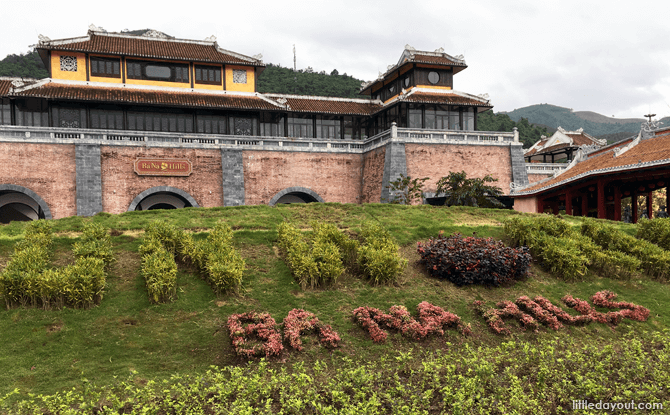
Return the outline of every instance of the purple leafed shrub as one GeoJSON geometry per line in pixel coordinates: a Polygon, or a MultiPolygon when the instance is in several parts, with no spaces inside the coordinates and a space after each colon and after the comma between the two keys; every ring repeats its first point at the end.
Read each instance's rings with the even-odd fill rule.
{"type": "Polygon", "coordinates": [[[458,285],[479,284],[485,284],[497,286],[504,283],[520,279],[526,275],[531,259],[530,251],[525,247],[515,248],[507,247],[500,241],[489,238],[465,237],[457,233],[446,238],[441,231],[437,238],[431,238],[427,243],[418,243],[417,250],[421,257],[421,262],[432,276],[441,279],[446,279],[458,285]]]}

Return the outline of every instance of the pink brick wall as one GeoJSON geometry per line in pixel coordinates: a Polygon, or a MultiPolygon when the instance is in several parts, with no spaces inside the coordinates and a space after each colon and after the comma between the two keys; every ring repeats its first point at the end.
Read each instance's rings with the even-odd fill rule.
{"type": "Polygon", "coordinates": [[[385,146],[368,152],[363,155],[363,167],[362,186],[361,203],[379,203],[381,198],[382,185],[385,157],[385,146]]]}
{"type": "Polygon", "coordinates": [[[273,196],[285,188],[298,186],[310,189],[318,194],[325,202],[358,203],[361,192],[362,158],[360,154],[339,154],[296,152],[292,153],[267,151],[243,151],[245,191],[245,204],[250,205],[267,204],[273,196]]]}
{"type": "Polygon", "coordinates": [[[221,154],[218,149],[214,150],[171,148],[156,148],[101,146],[101,153],[103,210],[112,213],[121,213],[126,211],[134,198],[147,189],[157,186],[169,186],[178,188],[192,196],[201,207],[223,206],[223,199],[221,165],[221,154]],[[147,158],[162,158],[166,159],[185,158],[192,162],[193,173],[187,177],[155,176],[139,176],[134,171],[134,162],[138,157],[147,158]]]}
{"type": "Polygon", "coordinates": [[[436,183],[441,177],[446,176],[451,172],[465,171],[468,177],[483,177],[488,174],[499,180],[493,184],[502,189],[504,194],[509,194],[510,190],[509,185],[512,179],[510,148],[505,146],[445,145],[405,144],[407,163],[407,175],[413,178],[429,177],[424,186],[425,191],[432,192],[436,191],[436,183]]]}
{"type": "Polygon", "coordinates": [[[47,204],[54,219],[76,215],[76,176],[75,149],[74,145],[61,144],[0,143],[0,152],[2,159],[0,166],[0,184],[11,184],[25,187],[37,193],[47,204]]]}

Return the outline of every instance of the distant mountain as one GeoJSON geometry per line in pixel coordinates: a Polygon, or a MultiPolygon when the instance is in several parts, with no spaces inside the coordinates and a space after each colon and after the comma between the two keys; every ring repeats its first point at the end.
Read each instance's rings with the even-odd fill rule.
{"type": "MultiPolygon", "coordinates": [[[[559,126],[567,130],[575,130],[581,128],[587,133],[595,137],[606,138],[611,142],[618,138],[623,138],[638,133],[641,125],[645,120],[644,118],[632,118],[620,119],[606,116],[590,111],[573,111],[572,109],[548,104],[538,104],[517,109],[506,113],[514,122],[526,117],[531,124],[540,124],[546,126],[550,129],[555,129],[559,126]]],[[[661,120],[666,126],[670,124],[670,116],[661,120]]]]}

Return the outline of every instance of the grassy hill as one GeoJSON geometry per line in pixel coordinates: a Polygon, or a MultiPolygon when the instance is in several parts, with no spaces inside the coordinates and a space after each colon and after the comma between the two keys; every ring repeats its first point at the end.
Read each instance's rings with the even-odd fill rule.
{"type": "MultiPolygon", "coordinates": [[[[397,413],[406,399],[408,405],[456,408],[445,397],[468,409],[484,405],[496,413],[506,413],[509,406],[519,404],[518,413],[537,413],[569,405],[571,399],[582,399],[585,382],[576,382],[575,390],[553,383],[538,387],[534,371],[544,364],[538,354],[531,358],[528,350],[556,353],[545,376],[596,377],[606,375],[591,367],[607,358],[596,350],[623,350],[644,338],[657,354],[666,348],[653,337],[670,327],[669,285],[643,276],[626,282],[588,273],[581,282],[566,283],[533,264],[530,277],[513,285],[497,288],[474,286],[458,287],[449,282],[432,279],[418,262],[415,242],[436,236],[440,232],[503,238],[501,221],[517,212],[476,208],[382,205],[345,205],[328,203],[271,207],[263,206],[135,212],[118,215],[99,214],[89,219],[74,217],[53,221],[56,246],[53,266],[63,266],[73,261],[72,246],[85,221],[95,221],[111,229],[116,261],[110,270],[103,301],[92,309],[49,310],[17,308],[0,310],[0,328],[4,341],[0,343],[0,409],[5,395],[19,388],[6,402],[28,399],[28,393],[52,394],[74,388],[88,398],[85,409],[109,401],[110,391],[126,396],[130,402],[147,399],[157,405],[188,390],[201,397],[221,392],[225,381],[232,389],[231,399],[248,399],[256,414],[266,398],[274,402],[265,413],[272,413],[283,407],[286,413],[323,413],[314,406],[347,398],[347,405],[360,404],[359,411],[379,400],[376,413],[397,413]],[[305,231],[313,220],[329,222],[355,237],[363,220],[380,221],[401,245],[400,254],[410,262],[396,286],[375,286],[348,273],[332,288],[300,290],[276,248],[277,226],[286,219],[305,231]],[[241,294],[217,297],[191,266],[179,265],[177,300],[167,304],[150,304],[141,275],[138,250],[146,224],[162,218],[202,238],[222,219],[234,229],[234,245],[248,263],[241,294]],[[541,295],[558,304],[566,293],[584,299],[605,288],[619,294],[619,299],[649,307],[652,317],[646,322],[623,321],[615,330],[601,324],[535,332],[521,330],[515,322],[508,322],[514,334],[510,337],[493,334],[471,306],[476,299],[492,302],[541,295]],[[231,314],[256,310],[270,313],[279,323],[293,307],[308,310],[340,334],[342,346],[332,350],[320,346],[316,337],[304,337],[305,351],[286,351],[281,359],[249,363],[235,354],[224,323],[231,314]],[[418,343],[393,332],[384,343],[376,343],[351,320],[352,309],[365,305],[387,310],[394,305],[405,305],[412,314],[423,300],[455,313],[472,326],[473,334],[467,338],[454,331],[418,343]],[[313,389],[322,391],[312,397],[312,407],[281,401],[279,396],[297,396],[313,389]],[[428,379],[456,382],[452,392],[434,392],[445,385],[425,386],[428,379]],[[510,375],[523,377],[525,391],[516,398],[510,375]],[[413,393],[443,396],[437,401],[422,397],[412,404],[413,393]],[[166,397],[152,399],[149,390],[159,395],[171,390],[166,397]],[[326,391],[341,388],[344,398],[326,391]]],[[[589,399],[609,399],[646,381],[626,372],[627,380],[602,381],[606,384],[589,392],[589,399]]],[[[23,239],[24,222],[0,226],[0,267],[7,263],[16,243],[23,239]]],[[[659,389],[653,397],[670,405],[670,394],[659,389]]],[[[618,224],[619,228],[634,234],[635,225],[618,224]]],[[[567,219],[576,226],[580,218],[567,219]]]]}

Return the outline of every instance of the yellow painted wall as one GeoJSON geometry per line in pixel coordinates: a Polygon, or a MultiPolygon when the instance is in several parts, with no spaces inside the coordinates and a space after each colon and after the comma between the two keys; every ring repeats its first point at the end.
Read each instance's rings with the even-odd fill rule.
{"type": "Polygon", "coordinates": [[[81,53],[67,52],[51,51],[51,77],[55,79],[86,81],[86,65],[85,54],[81,53]],[[60,58],[62,55],[67,56],[76,56],[77,60],[77,71],[60,71],[60,58]]]}
{"type": "Polygon", "coordinates": [[[415,87],[420,88],[424,88],[440,90],[452,90],[452,87],[441,86],[427,85],[418,85],[415,87]]]}
{"type": "Polygon", "coordinates": [[[255,92],[255,76],[254,67],[238,66],[234,66],[226,65],[225,69],[226,83],[226,90],[232,91],[247,92],[255,92]],[[233,70],[240,69],[246,70],[247,74],[247,83],[245,84],[233,83],[233,70]]]}

